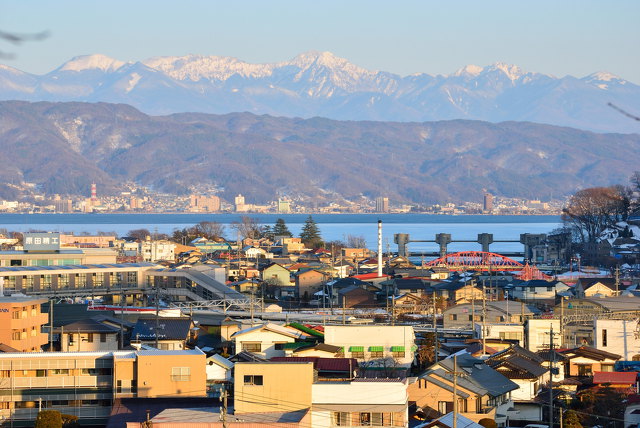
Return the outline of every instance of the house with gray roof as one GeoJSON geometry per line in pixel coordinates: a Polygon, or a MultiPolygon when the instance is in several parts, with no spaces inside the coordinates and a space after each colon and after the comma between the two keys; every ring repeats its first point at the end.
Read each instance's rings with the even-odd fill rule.
{"type": "Polygon", "coordinates": [[[519,388],[517,384],[489,366],[482,360],[476,358],[465,352],[460,352],[455,355],[455,365],[453,356],[440,361],[432,366],[419,376],[416,382],[409,386],[409,401],[415,401],[417,406],[421,408],[427,417],[440,417],[453,410],[453,393],[457,396],[459,413],[476,422],[484,418],[494,419],[498,424],[505,424],[507,417],[507,410],[512,406],[511,393],[519,388]]]}

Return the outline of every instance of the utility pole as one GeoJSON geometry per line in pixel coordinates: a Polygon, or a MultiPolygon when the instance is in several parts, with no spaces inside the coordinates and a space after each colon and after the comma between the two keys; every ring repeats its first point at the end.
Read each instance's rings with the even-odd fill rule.
{"type": "Polygon", "coordinates": [[[619,275],[620,271],[619,270],[619,266],[616,266],[615,273],[615,295],[618,296],[619,294],[619,275]]]}
{"type": "Polygon", "coordinates": [[[483,356],[486,355],[486,297],[485,284],[483,280],[482,297],[483,299],[482,302],[482,354],[483,356]]]}
{"type": "Polygon", "coordinates": [[[155,332],[155,348],[159,350],[159,296],[159,289],[156,285],[156,295],[155,297],[156,303],[155,332]]]}
{"type": "Polygon", "coordinates": [[[549,332],[550,338],[550,368],[549,391],[549,428],[553,428],[553,413],[554,409],[553,402],[553,373],[555,366],[555,355],[553,341],[553,326],[551,323],[549,332]]]}
{"type": "Polygon", "coordinates": [[[452,428],[457,428],[458,403],[457,390],[457,356],[458,355],[454,354],[453,361],[454,368],[453,373],[453,421],[452,428]]]}
{"type": "Polygon", "coordinates": [[[223,428],[227,428],[228,427],[226,419],[227,409],[227,391],[224,385],[223,384],[222,393],[222,397],[221,416],[221,420],[223,428]]]}
{"type": "Polygon", "coordinates": [[[53,299],[48,302],[50,303],[49,312],[50,317],[49,336],[49,352],[53,352],[53,299]]]}

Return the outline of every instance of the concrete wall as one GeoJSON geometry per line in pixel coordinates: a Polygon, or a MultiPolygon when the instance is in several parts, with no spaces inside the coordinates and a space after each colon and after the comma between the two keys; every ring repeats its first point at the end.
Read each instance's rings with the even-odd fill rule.
{"type": "Polygon", "coordinates": [[[288,412],[311,408],[312,386],[314,374],[313,363],[236,363],[234,367],[234,398],[235,414],[258,412],[273,412],[284,411],[288,412]],[[259,382],[257,377],[261,377],[259,382]]]}
{"type": "Polygon", "coordinates": [[[620,355],[622,356],[622,360],[631,361],[636,356],[640,357],[640,338],[638,334],[639,325],[637,320],[614,320],[596,319],[594,322],[594,327],[593,346],[601,350],[620,355]]]}
{"type": "Polygon", "coordinates": [[[351,346],[364,346],[365,358],[358,359],[370,361],[372,358],[368,348],[371,346],[381,346],[385,349],[383,358],[394,358],[400,366],[406,367],[410,366],[414,358],[415,335],[412,327],[408,326],[384,326],[369,325],[365,326],[325,326],[325,343],[337,346],[344,347],[345,357],[354,357],[349,350],[351,346]],[[403,357],[397,357],[392,355],[391,346],[405,346],[405,352],[403,357]]]}

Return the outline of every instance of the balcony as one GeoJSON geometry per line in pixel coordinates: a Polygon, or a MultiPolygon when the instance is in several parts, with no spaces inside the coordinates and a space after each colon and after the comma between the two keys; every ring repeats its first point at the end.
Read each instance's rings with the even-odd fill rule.
{"type": "MultiPolygon", "coordinates": [[[[81,419],[91,419],[106,418],[110,415],[111,407],[81,407],[58,406],[49,408],[47,410],[57,410],[64,414],[76,415],[81,419]]],[[[38,408],[4,409],[0,410],[0,420],[6,420],[10,418],[14,420],[35,420],[38,413],[38,408]]]]}
{"type": "MultiPolygon", "coordinates": [[[[47,377],[19,377],[13,378],[13,388],[57,388],[102,387],[112,387],[112,376],[49,376],[47,377]]],[[[0,385],[1,388],[10,388],[10,379],[4,378],[0,385]]]]}

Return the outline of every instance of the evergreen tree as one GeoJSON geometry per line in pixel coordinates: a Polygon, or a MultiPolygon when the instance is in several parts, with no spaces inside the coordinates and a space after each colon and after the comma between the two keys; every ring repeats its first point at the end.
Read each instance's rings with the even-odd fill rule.
{"type": "Polygon", "coordinates": [[[289,230],[286,224],[284,219],[280,218],[278,218],[273,228],[272,233],[276,237],[280,236],[284,236],[291,237],[293,236],[291,232],[289,230]]]}
{"type": "Polygon", "coordinates": [[[309,215],[305,222],[301,232],[300,237],[302,241],[307,247],[314,248],[320,248],[323,244],[319,229],[316,224],[311,215],[309,215]]]}

